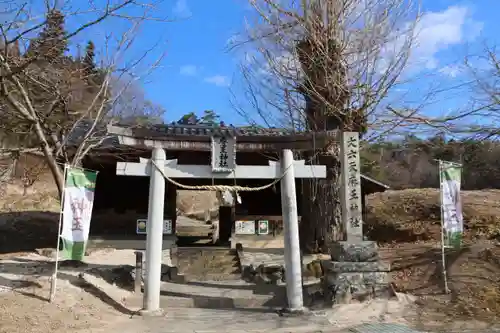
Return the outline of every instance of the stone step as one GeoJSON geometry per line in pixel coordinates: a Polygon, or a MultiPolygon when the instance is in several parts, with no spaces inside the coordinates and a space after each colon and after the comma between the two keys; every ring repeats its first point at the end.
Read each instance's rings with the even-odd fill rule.
{"type": "Polygon", "coordinates": [[[336,273],[361,272],[390,272],[390,263],[388,262],[376,261],[378,262],[338,262],[327,260],[322,260],[321,262],[322,270],[327,274],[331,272],[336,273]]]}
{"type": "Polygon", "coordinates": [[[388,299],[395,296],[393,290],[389,284],[376,284],[372,285],[358,284],[352,284],[348,286],[340,286],[335,292],[331,294],[332,299],[334,304],[348,304],[353,302],[363,302],[371,300],[376,298],[379,299],[388,299]]]}
{"type": "Polygon", "coordinates": [[[201,247],[195,247],[189,248],[184,247],[176,249],[173,262],[177,268],[179,273],[184,275],[189,279],[191,278],[195,280],[202,279],[207,280],[211,276],[219,276],[214,279],[226,279],[226,276],[232,276],[236,274],[240,274],[240,267],[238,258],[235,252],[225,248],[201,247]]]}
{"type": "Polygon", "coordinates": [[[333,244],[330,249],[331,257],[331,261],[342,262],[374,262],[379,260],[378,249],[377,243],[373,241],[363,241],[354,243],[343,241],[333,244]]]}
{"type": "MultiPolygon", "coordinates": [[[[162,282],[161,289],[161,307],[167,309],[170,307],[225,309],[250,308],[283,308],[286,304],[286,296],[284,292],[284,288],[279,288],[271,286],[264,288],[249,284],[239,280],[233,281],[193,281],[182,283],[162,282]]],[[[142,294],[127,300],[128,305],[133,306],[141,306],[142,294]]]]}
{"type": "Polygon", "coordinates": [[[334,273],[327,275],[325,280],[331,285],[339,286],[342,285],[365,285],[390,284],[390,275],[386,272],[351,272],[347,273],[334,273]]]}

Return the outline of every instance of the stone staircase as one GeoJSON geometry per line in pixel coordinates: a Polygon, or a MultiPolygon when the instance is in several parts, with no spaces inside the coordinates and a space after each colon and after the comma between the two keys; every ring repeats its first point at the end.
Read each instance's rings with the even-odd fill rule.
{"type": "Polygon", "coordinates": [[[172,265],[176,267],[179,275],[183,276],[185,280],[196,280],[200,281],[207,280],[213,281],[230,280],[238,280],[241,274],[239,262],[235,251],[225,248],[207,247],[179,247],[173,251],[171,257],[172,265]]]}
{"type": "MultiPolygon", "coordinates": [[[[168,258],[164,258],[162,281],[162,296],[162,306],[214,308],[281,308],[286,306],[286,284],[283,249],[244,249],[240,245],[235,250],[211,247],[193,247],[172,249],[168,258]]],[[[331,256],[321,255],[302,257],[304,305],[311,308],[327,307],[337,304],[366,301],[375,298],[388,298],[394,295],[389,280],[390,265],[379,260],[377,243],[368,241],[356,243],[340,242],[331,247],[331,256]]]]}
{"type": "MultiPolygon", "coordinates": [[[[204,247],[180,247],[172,250],[168,259],[164,259],[164,263],[170,263],[163,266],[162,273],[161,295],[167,297],[161,297],[161,306],[165,308],[180,307],[193,308],[233,309],[242,308],[257,308],[264,309],[285,307],[286,301],[285,288],[267,285],[258,285],[242,281],[239,261],[235,251],[226,248],[204,247]]],[[[134,306],[139,306],[140,298],[130,298],[129,305],[134,306]]]]}

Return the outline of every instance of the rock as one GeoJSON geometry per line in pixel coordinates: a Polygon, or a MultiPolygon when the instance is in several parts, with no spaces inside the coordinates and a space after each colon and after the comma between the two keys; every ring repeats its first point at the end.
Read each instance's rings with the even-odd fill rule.
{"type": "Polygon", "coordinates": [[[390,263],[379,261],[378,250],[377,243],[370,241],[361,241],[359,242],[339,242],[332,245],[330,251],[332,260],[322,260],[321,265],[324,275],[322,280],[323,284],[323,293],[325,297],[325,302],[329,304],[342,304],[349,303],[353,301],[365,301],[373,298],[380,297],[387,298],[392,296],[392,289],[390,285],[390,263]]]}
{"type": "Polygon", "coordinates": [[[376,298],[388,298],[393,297],[391,287],[387,284],[365,285],[363,284],[355,284],[351,285],[346,285],[340,286],[335,290],[333,302],[335,304],[347,304],[353,301],[364,302],[376,298]]]}
{"type": "Polygon", "coordinates": [[[339,262],[327,260],[322,260],[321,263],[322,269],[325,274],[334,273],[360,272],[390,272],[390,264],[387,262],[376,261],[374,262],[339,262]]]}
{"type": "Polygon", "coordinates": [[[389,282],[390,278],[389,274],[386,272],[358,272],[336,273],[331,272],[327,274],[323,280],[323,288],[325,296],[329,302],[330,298],[334,304],[347,304],[353,300],[362,301],[377,297],[390,297],[391,290],[389,282]]]}
{"type": "Polygon", "coordinates": [[[354,243],[342,241],[333,244],[330,248],[330,252],[332,261],[343,262],[374,262],[379,260],[378,251],[378,247],[376,242],[370,241],[363,241],[354,243]]]}
{"type": "Polygon", "coordinates": [[[84,272],[103,279],[111,285],[115,285],[123,289],[129,290],[133,288],[135,279],[135,271],[133,266],[129,265],[120,265],[115,267],[109,268],[99,268],[95,267],[87,270],[84,272]]]}
{"type": "Polygon", "coordinates": [[[384,284],[388,284],[390,276],[387,272],[351,272],[349,273],[337,273],[329,274],[325,276],[328,282],[333,285],[337,286],[342,285],[355,285],[362,284],[369,285],[384,284]]]}

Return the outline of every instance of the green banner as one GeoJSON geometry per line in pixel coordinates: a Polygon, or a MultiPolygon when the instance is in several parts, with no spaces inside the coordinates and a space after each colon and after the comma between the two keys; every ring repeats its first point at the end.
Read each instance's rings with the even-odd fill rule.
{"type": "Polygon", "coordinates": [[[461,198],[460,194],[461,180],[461,166],[455,163],[450,162],[440,161],[440,168],[441,206],[442,222],[444,237],[444,246],[449,247],[460,247],[462,242],[463,228],[463,219],[461,198]]]}
{"type": "Polygon", "coordinates": [[[89,233],[97,174],[98,172],[74,168],[68,168],[66,171],[63,205],[63,225],[61,235],[63,246],[62,254],[63,258],[73,260],[83,260],[85,254],[89,233]]]}

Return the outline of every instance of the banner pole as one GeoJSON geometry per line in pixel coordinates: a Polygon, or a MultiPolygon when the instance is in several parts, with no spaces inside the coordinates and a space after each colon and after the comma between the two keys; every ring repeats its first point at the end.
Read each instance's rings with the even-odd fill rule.
{"type": "Polygon", "coordinates": [[[445,245],[445,239],[444,235],[445,231],[444,226],[444,222],[443,195],[443,185],[442,172],[443,168],[442,161],[438,159],[439,165],[439,173],[440,191],[440,195],[441,217],[441,245],[442,265],[444,288],[446,294],[449,293],[447,274],[446,264],[445,245]]]}
{"type": "Polygon", "coordinates": [[[60,250],[59,250],[61,238],[61,231],[63,214],[64,208],[65,188],[67,172],[68,167],[66,163],[64,166],[63,178],[64,180],[64,186],[61,194],[60,209],[60,213],[59,217],[57,242],[56,251],[56,257],[53,274],[51,280],[51,284],[49,302],[53,302],[56,292],[57,276],[58,272],[59,256],[60,250]]]}

